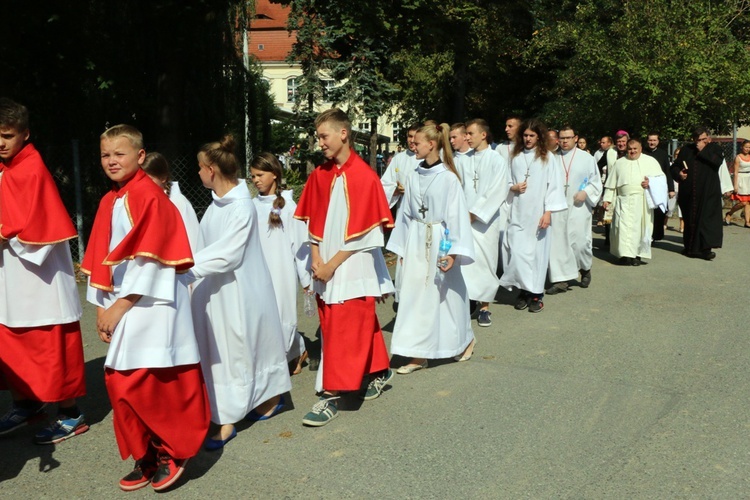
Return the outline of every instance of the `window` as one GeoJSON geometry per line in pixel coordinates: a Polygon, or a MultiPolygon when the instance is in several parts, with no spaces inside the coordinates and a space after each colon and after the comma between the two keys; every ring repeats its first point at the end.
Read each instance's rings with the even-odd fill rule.
{"type": "Polygon", "coordinates": [[[331,79],[323,79],[321,81],[323,88],[323,102],[331,102],[331,90],[333,90],[335,86],[335,81],[331,79]]]}
{"type": "Polygon", "coordinates": [[[294,102],[297,94],[297,85],[296,78],[291,78],[287,80],[287,102],[294,102]]]}
{"type": "Polygon", "coordinates": [[[258,47],[258,51],[263,51],[264,49],[264,44],[259,44],[258,47]]]}
{"type": "Polygon", "coordinates": [[[397,143],[400,139],[400,134],[402,133],[403,129],[404,128],[403,123],[398,122],[394,122],[392,125],[392,141],[397,143]]]}
{"type": "Polygon", "coordinates": [[[359,125],[359,129],[369,131],[370,129],[370,122],[361,122],[359,125]]]}

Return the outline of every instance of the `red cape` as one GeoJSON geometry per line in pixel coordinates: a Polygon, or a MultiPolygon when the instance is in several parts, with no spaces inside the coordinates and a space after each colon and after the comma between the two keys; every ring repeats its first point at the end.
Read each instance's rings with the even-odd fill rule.
{"type": "Polygon", "coordinates": [[[333,159],[317,167],[308,178],[295,212],[295,218],[308,221],[309,236],[318,241],[322,241],[331,192],[337,177],[341,175],[344,179],[344,191],[349,211],[344,241],[348,241],[365,234],[377,226],[393,227],[394,223],[381,183],[374,171],[352,150],[349,158],[341,168],[337,168],[333,159]]]}
{"type": "Polygon", "coordinates": [[[111,267],[127,259],[132,259],[137,256],[149,258],[168,266],[173,266],[178,271],[184,271],[192,267],[194,263],[184,223],[177,209],[165,194],[140,168],[135,176],[119,189],[115,186],[101,200],[81,267],[82,271],[90,276],[90,286],[112,292],[111,267]],[[133,227],[115,249],[109,251],[113,207],[116,199],[125,197],[125,207],[133,227]]]}
{"type": "Polygon", "coordinates": [[[38,245],[54,244],[77,237],[77,232],[61,199],[55,183],[37,150],[29,143],[7,164],[0,163],[0,169],[3,173],[0,182],[0,235],[6,239],[17,237],[22,243],[38,245]]]}

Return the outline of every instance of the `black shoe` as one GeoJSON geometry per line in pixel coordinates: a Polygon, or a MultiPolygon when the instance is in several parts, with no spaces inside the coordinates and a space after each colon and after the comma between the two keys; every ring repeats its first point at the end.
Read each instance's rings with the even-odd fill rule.
{"type": "Polygon", "coordinates": [[[549,295],[559,294],[560,293],[564,293],[568,291],[568,283],[566,282],[557,282],[559,283],[554,283],[545,293],[549,295]]]}
{"type": "Polygon", "coordinates": [[[635,259],[630,259],[630,265],[633,266],[637,267],[644,263],[642,262],[640,257],[636,257],[635,259]]]}
{"type": "Polygon", "coordinates": [[[580,286],[583,288],[588,288],[591,282],[591,270],[581,270],[581,275],[580,286]]]}
{"type": "Polygon", "coordinates": [[[529,312],[534,313],[536,313],[542,311],[544,307],[543,301],[538,297],[532,297],[529,301],[528,305],[529,311],[529,312]]]}
{"type": "Polygon", "coordinates": [[[701,257],[702,258],[709,261],[714,259],[716,257],[716,253],[712,251],[704,251],[706,252],[702,252],[701,257]]]}
{"type": "Polygon", "coordinates": [[[526,294],[522,292],[519,296],[514,306],[515,310],[522,310],[526,309],[529,305],[529,300],[526,294]]]}
{"type": "Polygon", "coordinates": [[[633,259],[629,257],[621,257],[618,262],[619,262],[620,265],[629,266],[633,265],[632,263],[633,259]]]}

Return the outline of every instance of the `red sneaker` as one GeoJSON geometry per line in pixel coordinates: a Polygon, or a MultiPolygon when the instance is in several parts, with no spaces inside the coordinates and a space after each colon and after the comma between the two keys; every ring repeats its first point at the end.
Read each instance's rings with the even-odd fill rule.
{"type": "Polygon", "coordinates": [[[151,480],[152,487],[156,491],[162,491],[170,487],[177,481],[184,471],[189,459],[174,459],[169,455],[165,453],[160,453],[158,457],[157,467],[156,471],[151,480]]]}
{"type": "Polygon", "coordinates": [[[153,454],[150,454],[142,459],[136,460],[134,470],[124,477],[119,482],[120,488],[124,491],[133,491],[147,486],[151,481],[157,469],[157,463],[153,454]]]}

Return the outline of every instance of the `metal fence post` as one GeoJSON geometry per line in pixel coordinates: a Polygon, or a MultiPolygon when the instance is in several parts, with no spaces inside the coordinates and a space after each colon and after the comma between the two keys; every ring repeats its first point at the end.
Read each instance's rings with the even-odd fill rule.
{"type": "Polygon", "coordinates": [[[76,207],[76,226],[78,234],[78,257],[79,261],[82,260],[84,254],[83,233],[83,220],[82,197],[82,190],[80,174],[80,165],[79,142],[76,138],[71,141],[73,162],[73,171],[76,207]]]}

